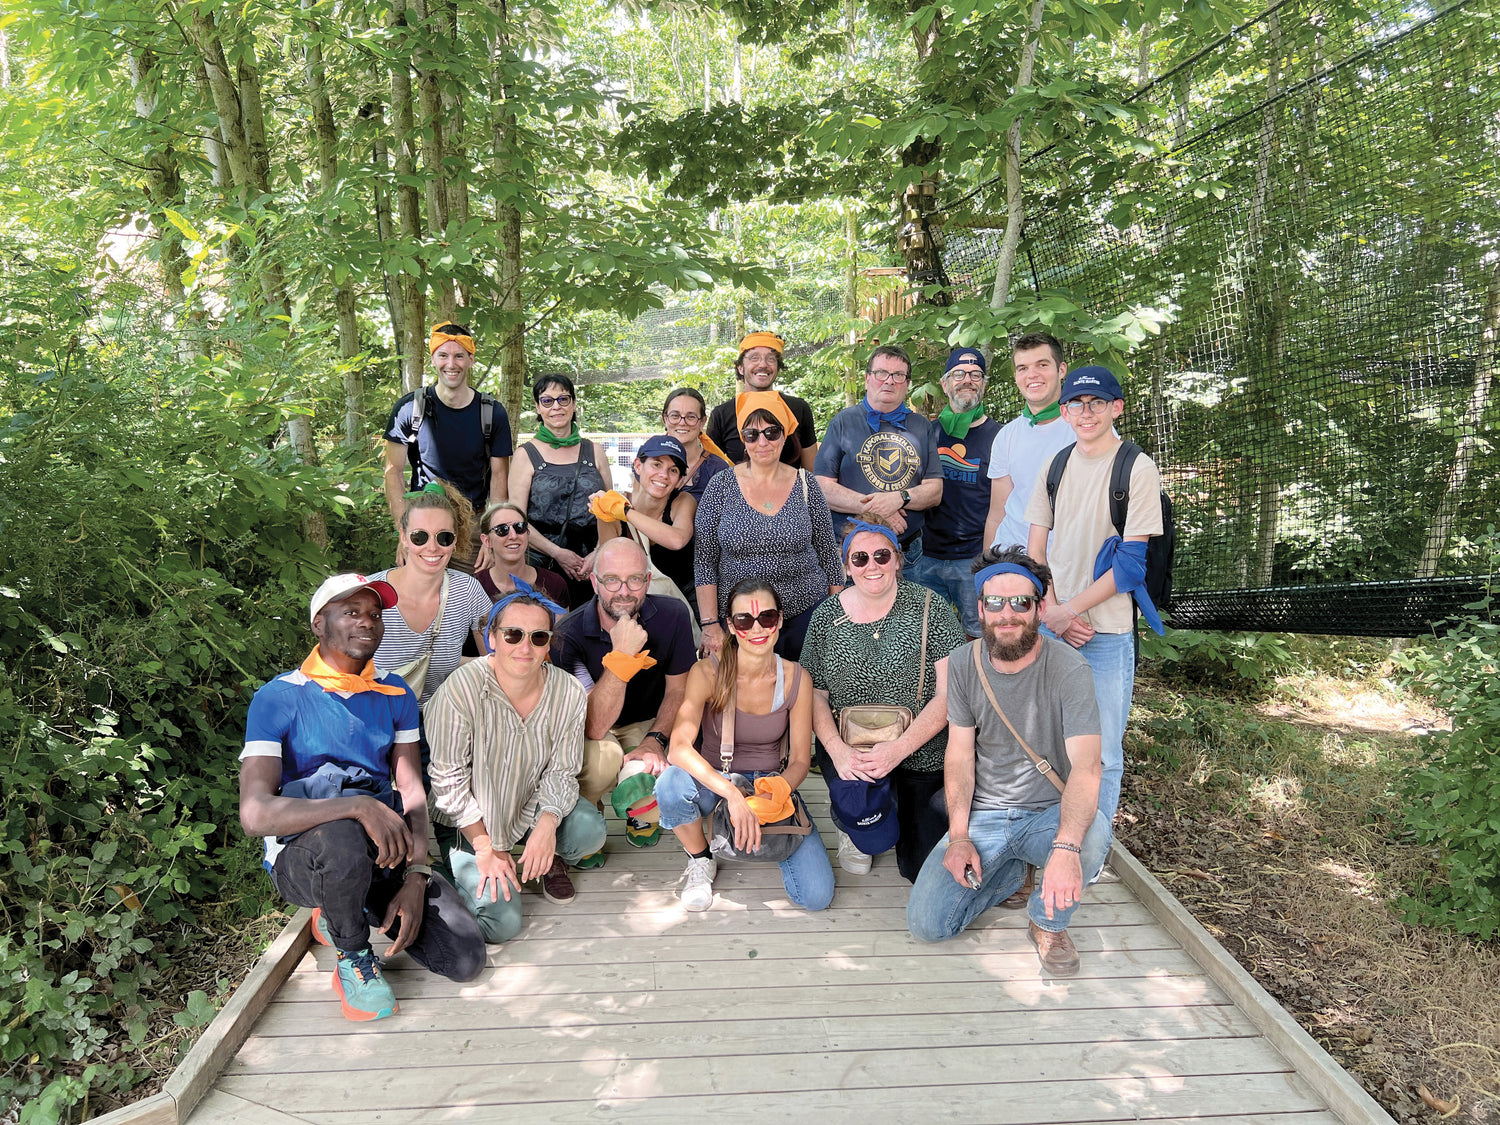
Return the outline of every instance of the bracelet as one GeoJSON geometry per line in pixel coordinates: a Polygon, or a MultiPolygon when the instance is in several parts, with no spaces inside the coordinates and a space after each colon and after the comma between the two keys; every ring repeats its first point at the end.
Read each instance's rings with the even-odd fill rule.
{"type": "Polygon", "coordinates": [[[415,874],[420,874],[430,879],[432,875],[432,869],[430,865],[426,864],[408,864],[406,870],[406,875],[415,874]]]}
{"type": "Polygon", "coordinates": [[[972,843],[970,836],[960,836],[954,837],[950,836],[948,843],[948,847],[958,843],[972,843]]]}
{"type": "Polygon", "coordinates": [[[1062,850],[1081,856],[1081,848],[1080,846],[1054,840],[1051,845],[1052,850],[1062,850]]]}

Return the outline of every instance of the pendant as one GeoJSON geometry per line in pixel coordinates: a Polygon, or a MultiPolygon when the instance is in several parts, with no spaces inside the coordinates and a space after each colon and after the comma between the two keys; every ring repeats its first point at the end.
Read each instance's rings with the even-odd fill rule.
{"type": "Polygon", "coordinates": [[[879,626],[872,633],[873,639],[878,641],[881,635],[879,626]]]}

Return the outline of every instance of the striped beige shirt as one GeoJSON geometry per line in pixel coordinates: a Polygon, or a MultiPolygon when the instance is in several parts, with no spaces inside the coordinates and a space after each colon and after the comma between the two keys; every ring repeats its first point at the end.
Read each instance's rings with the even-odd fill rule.
{"type": "Polygon", "coordinates": [[[542,665],[546,677],[542,696],[529,718],[523,721],[496,680],[487,659],[469,661],[449,676],[424,708],[424,728],[431,750],[430,772],[433,816],[440,823],[461,828],[482,819],[497,849],[509,849],[534,826],[541,811],[551,811],[561,820],[579,799],[577,776],[582,766],[586,694],[576,678],[549,664],[542,665]]]}

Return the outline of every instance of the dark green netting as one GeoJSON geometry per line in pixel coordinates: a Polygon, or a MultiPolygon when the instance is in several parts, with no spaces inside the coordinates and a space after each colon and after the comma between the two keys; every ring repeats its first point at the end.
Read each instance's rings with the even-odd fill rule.
{"type": "MultiPolygon", "coordinates": [[[[1166,314],[1169,323],[1128,361],[1128,411],[1119,428],[1156,456],[1177,506],[1176,626],[1398,636],[1419,633],[1485,592],[1485,556],[1471,543],[1493,519],[1497,455],[1491,394],[1500,306],[1500,51],[1495,0],[1475,0],[1435,9],[1385,4],[1353,8],[1289,0],[1225,37],[1139,93],[1163,113],[1157,139],[1166,152],[1145,169],[1144,204],[1122,209],[1121,193],[1053,182],[1046,151],[1027,160],[1028,219],[1012,290],[1066,291],[1101,316],[1136,307],[1166,314]]],[[[1000,230],[970,230],[951,236],[946,270],[961,289],[987,294],[999,252],[1000,230]]],[[[1004,191],[992,183],[978,194],[993,212],[1004,191]]]]}

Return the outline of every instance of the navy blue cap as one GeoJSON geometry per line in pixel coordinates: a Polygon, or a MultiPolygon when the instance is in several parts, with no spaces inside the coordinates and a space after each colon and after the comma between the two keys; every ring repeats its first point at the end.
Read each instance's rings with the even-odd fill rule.
{"type": "Polygon", "coordinates": [[[1117,378],[1110,370],[1102,366],[1090,365],[1068,372],[1062,387],[1060,402],[1064,403],[1088,395],[1105,400],[1123,400],[1124,396],[1117,378]]]}
{"type": "Polygon", "coordinates": [[[636,452],[636,458],[643,460],[654,457],[669,457],[677,462],[681,470],[685,472],[689,464],[684,447],[677,439],[667,435],[655,435],[643,442],[636,452]]]}
{"type": "Polygon", "coordinates": [[[975,348],[958,348],[951,351],[946,363],[945,374],[960,364],[970,364],[977,365],[983,373],[987,373],[987,364],[982,352],[975,348]]]}
{"type": "Polygon", "coordinates": [[[858,849],[868,855],[879,855],[895,846],[899,832],[893,791],[888,776],[872,783],[858,780],[844,780],[835,773],[827,778],[831,810],[835,823],[853,842],[858,849]]]}

